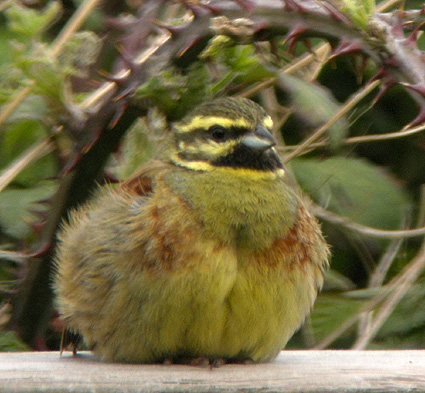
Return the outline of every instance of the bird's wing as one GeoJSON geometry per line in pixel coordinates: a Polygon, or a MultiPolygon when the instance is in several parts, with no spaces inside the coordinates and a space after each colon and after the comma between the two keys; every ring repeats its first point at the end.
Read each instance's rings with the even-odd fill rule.
{"type": "Polygon", "coordinates": [[[170,165],[158,160],[151,160],[148,165],[144,166],[129,179],[121,184],[121,188],[132,193],[135,193],[141,196],[147,196],[153,192],[154,184],[154,180],[157,176],[166,171],[170,169],[170,165]]]}

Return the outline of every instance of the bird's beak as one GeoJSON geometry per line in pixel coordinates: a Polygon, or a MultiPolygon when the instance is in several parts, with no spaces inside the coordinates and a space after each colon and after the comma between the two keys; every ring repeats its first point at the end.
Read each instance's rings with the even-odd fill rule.
{"type": "Polygon", "coordinates": [[[270,132],[266,130],[263,126],[258,125],[253,132],[251,132],[242,139],[241,143],[246,146],[253,149],[265,151],[272,147],[276,145],[277,143],[275,139],[270,132]]]}

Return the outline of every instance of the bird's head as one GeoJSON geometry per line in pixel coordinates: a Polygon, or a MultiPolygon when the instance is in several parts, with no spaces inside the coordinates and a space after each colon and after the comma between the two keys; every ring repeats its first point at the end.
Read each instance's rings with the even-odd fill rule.
{"type": "Polygon", "coordinates": [[[197,171],[211,171],[218,168],[224,169],[228,168],[234,170],[247,170],[259,172],[275,172],[282,171],[283,166],[274,148],[276,142],[270,131],[273,125],[272,120],[262,108],[251,100],[243,98],[225,98],[202,104],[195,109],[180,122],[175,125],[173,131],[174,140],[169,155],[170,160],[176,165],[197,171]]]}

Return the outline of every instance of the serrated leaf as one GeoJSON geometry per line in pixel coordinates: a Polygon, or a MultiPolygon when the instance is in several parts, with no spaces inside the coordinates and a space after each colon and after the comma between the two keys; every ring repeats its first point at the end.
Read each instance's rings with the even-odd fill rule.
{"type": "Polygon", "coordinates": [[[252,45],[237,45],[225,51],[225,56],[222,61],[230,68],[231,72],[235,73],[235,83],[241,83],[252,84],[270,77],[274,77],[276,75],[269,71],[260,60],[252,45]]]}
{"type": "Polygon", "coordinates": [[[403,217],[410,207],[410,202],[406,194],[403,190],[390,175],[385,173],[381,168],[364,160],[355,158],[333,157],[326,160],[298,158],[291,161],[291,166],[297,179],[301,186],[317,203],[338,214],[349,218],[354,221],[367,226],[384,229],[399,229],[403,217]]]}
{"type": "Polygon", "coordinates": [[[16,60],[16,66],[20,67],[20,68],[29,80],[34,82],[31,86],[33,90],[36,94],[44,95],[54,102],[63,103],[64,99],[63,94],[63,88],[66,77],[71,74],[71,70],[62,68],[56,59],[52,57],[51,52],[47,45],[38,42],[33,45],[32,50],[26,54],[22,53],[16,60]]]}
{"type": "Polygon", "coordinates": [[[68,70],[69,75],[81,77],[85,76],[87,69],[97,60],[101,47],[101,41],[94,32],[85,31],[73,34],[64,45],[62,50],[58,57],[58,62],[63,70],[68,70]]]}
{"type": "Polygon", "coordinates": [[[10,6],[4,11],[8,22],[9,29],[18,34],[22,35],[23,38],[33,38],[39,36],[59,15],[61,11],[61,7],[60,2],[54,1],[48,3],[46,7],[41,11],[20,5],[18,2],[12,2],[10,6]]]}
{"type": "MultiPolygon", "coordinates": [[[[48,198],[52,196],[57,187],[54,181],[39,182],[35,187],[23,189],[16,189],[10,188],[5,190],[0,193],[0,225],[4,233],[11,237],[18,239],[24,239],[32,233],[32,229],[29,223],[40,221],[29,211],[35,208],[35,203],[48,198]]],[[[37,205],[35,210],[42,212],[48,208],[43,205],[37,205]]]]}
{"type": "Polygon", "coordinates": [[[208,82],[209,74],[205,66],[199,63],[192,65],[183,76],[177,69],[171,68],[153,77],[147,82],[138,87],[135,94],[135,98],[140,100],[147,98],[152,99],[159,108],[166,114],[167,118],[173,121],[178,120],[188,111],[201,102],[211,98],[211,93],[208,88],[208,82]]]}

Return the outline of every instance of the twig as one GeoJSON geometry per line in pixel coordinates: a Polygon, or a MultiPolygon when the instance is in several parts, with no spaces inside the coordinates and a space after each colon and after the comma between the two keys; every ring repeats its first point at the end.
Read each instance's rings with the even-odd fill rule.
{"type": "Polygon", "coordinates": [[[285,163],[297,156],[310,146],[310,144],[316,140],[320,137],[334,124],[341,118],[350,110],[361,100],[378,86],[380,82],[377,80],[368,85],[359,92],[353,95],[351,99],[344,104],[332,117],[315,132],[302,143],[291,153],[285,158],[285,163]]]}
{"type": "Polygon", "coordinates": [[[402,3],[405,0],[387,0],[387,1],[380,4],[376,6],[376,12],[383,12],[397,5],[402,3]]]}
{"type": "Polygon", "coordinates": [[[35,82],[31,81],[28,86],[27,86],[20,91],[18,93],[12,101],[8,104],[3,107],[2,111],[0,111],[0,125],[4,123],[9,117],[25,99],[31,91],[31,88],[35,82]]]}
{"type": "MultiPolygon", "coordinates": [[[[314,50],[315,55],[311,53],[306,54],[295,62],[289,64],[280,71],[281,73],[286,74],[293,74],[297,72],[306,67],[316,60],[317,63],[317,58],[324,63],[325,59],[328,55],[330,51],[330,45],[327,43],[321,44],[318,48],[314,50]]],[[[251,86],[239,92],[238,96],[243,97],[250,97],[265,89],[274,85],[279,77],[272,77],[260,82],[258,82],[251,86]]]]}
{"type": "MultiPolygon", "coordinates": [[[[395,239],[391,241],[391,242],[387,250],[381,258],[378,264],[371,275],[369,281],[368,288],[379,288],[383,283],[387,273],[390,267],[397,256],[404,239],[395,239]]],[[[370,333],[373,325],[373,312],[368,312],[362,314],[359,319],[359,328],[358,326],[359,337],[362,337],[370,333]]]]}
{"type": "Polygon", "coordinates": [[[63,46],[69,39],[79,28],[98,4],[99,4],[101,0],[85,0],[69,20],[59,34],[52,43],[51,48],[51,53],[53,57],[55,57],[60,54],[63,46]]]}
{"type": "MultiPolygon", "coordinates": [[[[367,302],[360,311],[348,319],[324,339],[316,345],[313,349],[323,349],[327,347],[347,330],[354,325],[365,312],[369,312],[375,309],[377,305],[387,298],[387,300],[383,304],[383,309],[377,316],[380,322],[389,315],[389,311],[393,311],[391,307],[401,299],[406,289],[420,273],[424,269],[425,263],[425,242],[423,242],[420,251],[404,269],[401,274],[393,279],[388,284],[381,288],[380,293],[367,302]],[[392,294],[390,298],[388,294],[392,294]]],[[[368,332],[369,334],[372,332],[372,327],[368,332]]]]}
{"type": "Polygon", "coordinates": [[[418,228],[405,230],[382,230],[366,226],[356,223],[352,221],[347,218],[339,216],[317,205],[313,206],[313,213],[318,217],[328,222],[343,226],[348,229],[356,232],[362,235],[380,238],[385,239],[391,239],[408,238],[421,236],[425,235],[425,227],[418,228]]]}
{"type": "Polygon", "coordinates": [[[1,173],[0,174],[0,193],[19,173],[31,163],[37,160],[54,150],[54,146],[49,138],[45,138],[36,144],[28,150],[22,154],[20,158],[18,159],[1,173]]]}
{"type": "Polygon", "coordinates": [[[370,277],[368,287],[372,288],[381,286],[385,279],[387,273],[399,251],[402,244],[405,238],[400,238],[393,240],[380,260],[374,271],[370,277]]]}
{"type": "Polygon", "coordinates": [[[379,311],[377,311],[372,323],[367,331],[357,339],[356,343],[353,345],[352,349],[356,350],[364,349],[371,341],[377,332],[406,293],[409,288],[422,272],[425,266],[425,241],[424,241],[419,252],[412,260],[399,276],[392,280],[391,283],[393,290],[383,303],[379,311]]]}
{"type": "Polygon", "coordinates": [[[16,263],[22,264],[23,263],[29,259],[29,256],[25,254],[14,251],[0,250],[0,259],[12,261],[16,263]]]}
{"type": "MultiPolygon", "coordinates": [[[[396,139],[410,136],[416,134],[425,130],[425,123],[412,128],[404,128],[398,131],[376,135],[358,136],[345,139],[342,143],[344,145],[350,145],[364,143],[376,142],[380,141],[396,139]]],[[[309,145],[310,151],[317,148],[323,148],[329,145],[324,141],[322,142],[316,142],[309,145]]],[[[288,145],[290,146],[279,147],[279,150],[283,152],[296,150],[301,145],[288,145]]]]}

